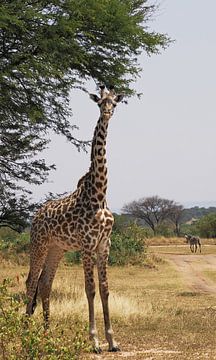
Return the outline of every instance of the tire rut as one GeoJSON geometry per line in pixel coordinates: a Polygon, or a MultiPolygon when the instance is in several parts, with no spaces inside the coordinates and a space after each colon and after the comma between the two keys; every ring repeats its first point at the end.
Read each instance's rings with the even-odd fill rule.
{"type": "Polygon", "coordinates": [[[203,273],[206,270],[216,270],[216,255],[184,255],[164,254],[167,259],[172,263],[181,274],[188,287],[193,290],[199,292],[203,292],[216,295],[216,283],[205,277],[203,273]]]}

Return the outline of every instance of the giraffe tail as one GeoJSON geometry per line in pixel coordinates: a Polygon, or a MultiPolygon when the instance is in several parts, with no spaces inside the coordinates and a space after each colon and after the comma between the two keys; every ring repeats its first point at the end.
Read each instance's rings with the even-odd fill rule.
{"type": "Polygon", "coordinates": [[[36,289],[34,296],[32,300],[31,309],[31,314],[33,314],[35,310],[37,305],[37,301],[38,289],[38,283],[36,289]]]}
{"type": "Polygon", "coordinates": [[[40,274],[40,278],[39,276],[36,288],[31,304],[31,315],[33,315],[37,305],[37,301],[38,291],[39,283],[41,276],[40,274]]]}

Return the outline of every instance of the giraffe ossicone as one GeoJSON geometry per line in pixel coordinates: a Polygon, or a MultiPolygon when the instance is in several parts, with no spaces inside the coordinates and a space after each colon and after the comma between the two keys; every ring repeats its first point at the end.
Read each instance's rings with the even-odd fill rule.
{"type": "Polygon", "coordinates": [[[89,170],[78,182],[76,190],[71,194],[63,198],[46,202],[38,211],[33,219],[31,231],[30,260],[30,269],[26,283],[28,301],[26,311],[27,315],[32,315],[36,306],[36,298],[39,290],[42,301],[43,312],[46,328],[49,324],[50,294],[53,280],[59,263],[66,250],[81,250],[85,279],[85,288],[89,310],[89,334],[96,352],[100,352],[95,319],[94,307],[95,287],[94,276],[95,254],[99,283],[99,290],[102,303],[105,329],[105,335],[109,345],[109,351],[118,351],[119,347],[114,339],[109,313],[108,298],[109,294],[107,276],[107,265],[110,246],[110,237],[114,220],[112,213],[108,208],[106,200],[107,182],[106,149],[106,140],[109,121],[117,104],[122,100],[123,95],[115,93],[112,87],[108,92],[105,87],[100,86],[100,96],[90,93],[90,98],[97,103],[100,109],[100,116],[94,131],[91,152],[91,162],[89,170]]]}

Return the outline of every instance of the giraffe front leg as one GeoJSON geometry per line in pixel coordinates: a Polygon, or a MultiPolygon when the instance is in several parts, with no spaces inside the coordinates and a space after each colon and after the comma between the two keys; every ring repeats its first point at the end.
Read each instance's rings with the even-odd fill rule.
{"type": "Polygon", "coordinates": [[[107,267],[109,252],[109,239],[108,239],[100,245],[98,249],[97,258],[98,277],[99,279],[99,287],[100,295],[102,303],[104,319],[105,331],[105,335],[109,345],[109,351],[114,352],[120,351],[120,349],[115,341],[113,336],[113,332],[110,319],[109,310],[108,300],[109,296],[108,282],[107,275],[107,267]]]}
{"type": "Polygon", "coordinates": [[[102,351],[99,345],[99,342],[97,332],[95,317],[94,303],[95,293],[94,271],[94,261],[92,258],[91,254],[86,254],[83,250],[82,255],[83,265],[84,269],[85,281],[85,290],[88,302],[89,312],[89,337],[93,345],[94,352],[99,353],[103,352],[102,351]]]}

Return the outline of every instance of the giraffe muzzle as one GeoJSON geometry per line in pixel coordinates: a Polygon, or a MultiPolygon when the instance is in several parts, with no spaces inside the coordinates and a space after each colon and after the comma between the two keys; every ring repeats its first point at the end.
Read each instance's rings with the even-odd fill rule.
{"type": "Polygon", "coordinates": [[[113,111],[109,110],[111,111],[105,111],[103,112],[103,116],[111,116],[113,113],[113,111]]]}

